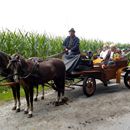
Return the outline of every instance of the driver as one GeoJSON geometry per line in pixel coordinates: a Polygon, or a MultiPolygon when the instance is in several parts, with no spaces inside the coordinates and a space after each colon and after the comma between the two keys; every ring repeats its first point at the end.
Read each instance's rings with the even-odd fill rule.
{"type": "Polygon", "coordinates": [[[66,53],[70,55],[76,55],[80,54],[79,44],[80,42],[79,38],[75,36],[75,32],[74,28],[71,28],[69,31],[69,36],[66,36],[68,37],[64,40],[63,44],[63,48],[66,53]]]}

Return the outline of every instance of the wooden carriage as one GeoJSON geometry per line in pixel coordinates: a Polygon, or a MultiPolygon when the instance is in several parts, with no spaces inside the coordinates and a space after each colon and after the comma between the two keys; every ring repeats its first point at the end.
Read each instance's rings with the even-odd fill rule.
{"type": "MultiPolygon", "coordinates": [[[[124,80],[126,87],[130,88],[130,78],[128,78],[128,76],[130,73],[129,71],[129,74],[127,68],[128,64],[128,60],[124,58],[123,59],[117,60],[116,60],[114,64],[106,67],[107,68],[103,68],[102,69],[101,64],[92,65],[94,66],[91,69],[82,71],[77,71],[70,73],[72,74],[67,75],[67,79],[74,79],[72,80],[76,79],[74,78],[81,79],[80,81],[83,81],[83,84],[79,86],[83,86],[83,91],[85,95],[89,97],[90,96],[91,96],[95,93],[96,87],[96,79],[98,79],[103,82],[106,87],[108,85],[108,81],[114,79],[116,79],[116,82],[119,83],[120,83],[121,75],[121,73],[125,71],[127,72],[124,77],[124,80]],[[127,73],[127,77],[126,75],[127,73]]],[[[74,85],[76,85],[75,83],[74,85]]]]}

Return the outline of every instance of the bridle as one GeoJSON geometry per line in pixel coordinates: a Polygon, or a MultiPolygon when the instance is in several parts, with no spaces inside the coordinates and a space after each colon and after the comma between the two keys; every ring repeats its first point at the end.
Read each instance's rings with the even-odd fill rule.
{"type": "Polygon", "coordinates": [[[33,76],[33,73],[35,69],[35,68],[37,65],[37,63],[35,63],[31,71],[31,72],[24,76],[23,77],[21,76],[20,75],[19,73],[12,74],[0,80],[0,82],[6,80],[10,78],[14,78],[12,77],[16,75],[20,76],[19,78],[22,79],[26,79],[30,77],[32,74],[33,76]]]}
{"type": "MultiPolygon", "coordinates": [[[[33,75],[34,71],[37,69],[38,65],[38,63],[36,61],[31,70],[31,72],[30,72],[24,76],[20,76],[21,74],[20,73],[16,73],[10,76],[13,76],[18,75],[20,79],[26,79],[33,75]]],[[[22,69],[22,67],[21,60],[19,59],[12,59],[10,60],[11,64],[13,62],[19,62],[22,69]]]]}

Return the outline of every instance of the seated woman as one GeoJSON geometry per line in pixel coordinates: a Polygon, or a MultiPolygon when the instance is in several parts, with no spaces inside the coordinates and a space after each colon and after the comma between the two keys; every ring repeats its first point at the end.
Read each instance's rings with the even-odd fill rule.
{"type": "Polygon", "coordinates": [[[108,54],[109,48],[109,46],[107,45],[103,45],[102,51],[100,53],[99,57],[94,60],[93,63],[95,64],[99,64],[105,60],[108,54]]]}
{"type": "Polygon", "coordinates": [[[108,45],[104,45],[100,54],[100,58],[103,59],[105,59],[108,53],[109,49],[108,45]]]}

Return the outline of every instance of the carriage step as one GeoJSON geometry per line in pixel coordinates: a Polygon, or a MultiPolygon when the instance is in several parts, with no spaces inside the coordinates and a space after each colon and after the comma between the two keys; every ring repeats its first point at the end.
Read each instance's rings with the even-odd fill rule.
{"type": "Polygon", "coordinates": [[[110,87],[115,86],[119,86],[121,84],[119,83],[111,83],[106,86],[110,87]]]}

